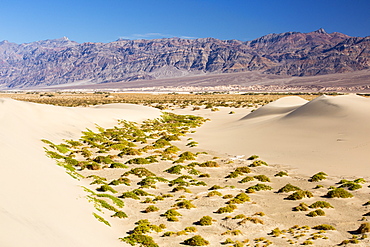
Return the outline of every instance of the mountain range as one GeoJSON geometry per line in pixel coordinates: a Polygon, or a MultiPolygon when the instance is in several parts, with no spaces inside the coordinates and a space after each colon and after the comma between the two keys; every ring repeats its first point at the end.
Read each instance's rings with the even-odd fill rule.
{"type": "Polygon", "coordinates": [[[121,39],[108,43],[79,43],[72,41],[65,37],[58,39],[40,41],[22,44],[17,44],[6,41],[0,42],[0,89],[15,89],[69,84],[78,82],[87,84],[116,83],[124,84],[128,82],[133,83],[139,80],[149,80],[200,75],[245,72],[251,71],[269,75],[292,76],[302,77],[351,72],[370,69],[370,36],[364,37],[352,37],[338,32],[328,33],[323,29],[308,33],[290,32],[278,34],[270,34],[251,41],[225,40],[210,38],[191,39],[171,38],[148,40],[131,40],[121,39]]]}

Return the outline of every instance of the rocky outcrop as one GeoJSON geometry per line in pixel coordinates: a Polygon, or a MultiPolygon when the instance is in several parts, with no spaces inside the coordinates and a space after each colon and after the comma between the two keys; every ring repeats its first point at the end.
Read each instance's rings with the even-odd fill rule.
{"type": "Polygon", "coordinates": [[[348,36],[340,33],[326,33],[322,28],[314,32],[308,33],[290,32],[279,34],[270,34],[255,40],[246,42],[235,40],[220,40],[212,38],[205,38],[192,40],[176,38],[149,40],[119,40],[108,43],[76,43],[65,38],[41,41],[25,44],[16,44],[5,41],[0,42],[0,86],[10,88],[22,88],[39,85],[54,85],[80,81],[88,81],[92,83],[120,82],[182,76],[209,73],[228,73],[248,71],[260,71],[266,73],[281,75],[304,76],[346,72],[370,68],[370,37],[361,38],[348,36]]]}

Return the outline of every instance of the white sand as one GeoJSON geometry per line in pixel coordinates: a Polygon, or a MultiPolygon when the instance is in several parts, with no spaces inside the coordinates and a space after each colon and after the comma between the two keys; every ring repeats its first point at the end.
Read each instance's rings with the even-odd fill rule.
{"type": "Polygon", "coordinates": [[[109,105],[91,108],[69,108],[14,101],[10,99],[0,99],[0,196],[1,200],[0,209],[0,220],[1,224],[0,237],[0,246],[13,247],[33,246],[37,247],[96,246],[126,246],[118,241],[118,237],[122,237],[123,232],[115,232],[92,216],[93,206],[83,199],[84,194],[79,186],[79,182],[66,175],[64,169],[55,165],[55,161],[45,156],[41,139],[46,139],[58,143],[63,139],[79,138],[81,131],[87,128],[94,128],[96,123],[104,127],[116,125],[118,119],[124,119],[132,121],[140,121],[144,119],[158,117],[160,113],[158,110],[141,106],[123,104],[109,105]]]}
{"type": "Polygon", "coordinates": [[[282,164],[297,168],[300,173],[311,175],[319,171],[323,171],[329,174],[343,176],[370,176],[370,99],[354,95],[345,96],[322,96],[310,102],[295,96],[285,97],[258,109],[248,115],[249,110],[244,109],[246,116],[241,117],[239,109],[239,116],[226,115],[224,111],[222,116],[213,118],[213,121],[207,123],[198,130],[194,137],[200,143],[198,147],[236,155],[248,155],[256,154],[262,156],[265,161],[277,164],[282,164]]]}

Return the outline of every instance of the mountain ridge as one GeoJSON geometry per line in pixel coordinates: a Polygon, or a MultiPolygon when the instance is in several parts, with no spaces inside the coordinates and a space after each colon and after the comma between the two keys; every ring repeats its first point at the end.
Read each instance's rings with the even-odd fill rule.
{"type": "Polygon", "coordinates": [[[307,33],[295,32],[287,32],[279,34],[269,34],[250,41],[228,40],[221,40],[213,38],[185,39],[175,37],[170,38],[147,40],[132,40],[120,39],[107,43],[96,43],[92,42],[78,43],[65,37],[22,44],[17,44],[6,41],[0,42],[0,87],[5,88],[25,88],[37,86],[47,86],[71,83],[82,81],[88,81],[93,84],[112,82],[122,82],[186,76],[192,75],[229,73],[255,71],[267,74],[295,76],[309,76],[351,72],[370,68],[370,37],[352,37],[338,32],[328,33],[321,28],[315,31],[307,33]]]}

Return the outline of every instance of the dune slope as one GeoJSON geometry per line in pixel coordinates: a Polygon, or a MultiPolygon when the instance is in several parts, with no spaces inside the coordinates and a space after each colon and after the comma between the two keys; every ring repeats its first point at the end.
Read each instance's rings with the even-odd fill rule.
{"type": "Polygon", "coordinates": [[[0,177],[1,190],[0,219],[2,227],[0,233],[0,245],[9,247],[30,246],[46,247],[55,246],[126,246],[117,240],[121,233],[113,232],[110,228],[99,222],[92,216],[93,206],[83,198],[84,194],[79,186],[79,182],[66,175],[64,169],[56,166],[54,161],[45,156],[41,139],[47,139],[54,142],[59,142],[63,139],[78,138],[82,130],[86,128],[94,128],[95,124],[105,127],[116,125],[118,119],[124,119],[132,121],[139,121],[149,118],[155,118],[161,114],[158,110],[141,106],[124,104],[108,105],[102,107],[82,108],[69,108],[14,101],[10,99],[0,99],[0,177]]]}
{"type": "Polygon", "coordinates": [[[309,102],[292,97],[286,97],[263,107],[236,121],[226,122],[226,118],[217,120],[212,123],[206,123],[196,134],[202,148],[212,149],[237,155],[246,155],[257,154],[262,155],[268,161],[292,166],[309,175],[321,170],[334,175],[363,176],[370,173],[370,155],[368,151],[370,143],[370,99],[354,95],[346,95],[344,96],[322,96],[309,102]]]}

